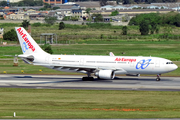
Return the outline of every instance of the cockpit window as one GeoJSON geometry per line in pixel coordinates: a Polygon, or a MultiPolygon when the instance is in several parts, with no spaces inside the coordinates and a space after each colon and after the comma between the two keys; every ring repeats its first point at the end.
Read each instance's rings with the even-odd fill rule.
{"type": "Polygon", "coordinates": [[[173,62],[166,62],[166,64],[173,64],[173,62]]]}

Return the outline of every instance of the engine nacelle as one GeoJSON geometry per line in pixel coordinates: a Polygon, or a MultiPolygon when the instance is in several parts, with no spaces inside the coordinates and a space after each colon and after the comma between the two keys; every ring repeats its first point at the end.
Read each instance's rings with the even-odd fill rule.
{"type": "Polygon", "coordinates": [[[96,77],[97,76],[101,79],[114,79],[115,75],[113,71],[111,70],[100,70],[100,71],[95,73],[96,77]]]}

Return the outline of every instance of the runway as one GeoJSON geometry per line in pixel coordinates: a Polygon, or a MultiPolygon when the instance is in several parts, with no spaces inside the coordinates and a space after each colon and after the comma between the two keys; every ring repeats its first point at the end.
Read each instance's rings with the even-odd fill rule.
{"type": "Polygon", "coordinates": [[[93,81],[83,81],[80,79],[84,76],[76,75],[23,75],[5,74],[1,74],[0,77],[0,87],[24,88],[48,89],[77,89],[98,90],[136,90],[157,91],[180,91],[180,77],[161,77],[161,81],[158,82],[154,79],[157,77],[143,77],[119,76],[117,77],[113,80],[100,80],[96,79],[93,81]]]}

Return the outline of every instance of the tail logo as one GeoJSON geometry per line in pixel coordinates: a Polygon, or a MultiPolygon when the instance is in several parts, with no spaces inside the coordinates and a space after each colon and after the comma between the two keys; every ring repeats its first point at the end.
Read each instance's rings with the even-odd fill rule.
{"type": "Polygon", "coordinates": [[[29,49],[26,43],[27,42],[23,42],[22,49],[24,54],[26,51],[27,50],[29,49]]]}
{"type": "Polygon", "coordinates": [[[28,45],[30,49],[34,52],[35,50],[35,48],[28,39],[26,34],[22,32],[24,31],[20,29],[22,28],[18,28],[17,30],[20,35],[25,42],[23,42],[23,49],[22,47],[24,53],[27,49],[28,50],[27,44],[28,45]]]}

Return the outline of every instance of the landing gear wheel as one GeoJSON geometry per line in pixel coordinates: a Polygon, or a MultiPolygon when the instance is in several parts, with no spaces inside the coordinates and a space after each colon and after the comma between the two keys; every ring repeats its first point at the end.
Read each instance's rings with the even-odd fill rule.
{"type": "Polygon", "coordinates": [[[94,78],[92,77],[83,77],[82,80],[85,81],[94,81],[94,78]]]}
{"type": "Polygon", "coordinates": [[[158,74],[156,80],[156,81],[160,81],[160,74],[158,74]]]}
{"type": "Polygon", "coordinates": [[[156,81],[160,81],[160,78],[156,78],[156,81]]]}

